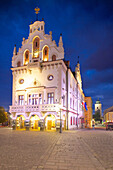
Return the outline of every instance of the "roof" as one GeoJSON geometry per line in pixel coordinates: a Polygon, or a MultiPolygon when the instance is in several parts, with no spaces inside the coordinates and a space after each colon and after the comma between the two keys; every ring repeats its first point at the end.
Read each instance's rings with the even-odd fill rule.
{"type": "Polygon", "coordinates": [[[113,106],[109,107],[108,109],[104,110],[104,115],[109,112],[113,112],[113,106]]]}
{"type": "Polygon", "coordinates": [[[96,102],[96,104],[101,104],[100,100],[98,99],[96,102]]]}

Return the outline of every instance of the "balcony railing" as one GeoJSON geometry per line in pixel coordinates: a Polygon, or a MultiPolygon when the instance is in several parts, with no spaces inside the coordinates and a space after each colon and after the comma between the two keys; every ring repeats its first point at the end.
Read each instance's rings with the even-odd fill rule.
{"type": "Polygon", "coordinates": [[[40,106],[40,110],[43,111],[57,111],[58,109],[58,104],[43,104],[41,105],[40,106]]]}
{"type": "Polygon", "coordinates": [[[58,109],[58,104],[43,104],[41,105],[30,105],[16,106],[10,106],[10,113],[17,112],[21,113],[26,112],[31,112],[46,111],[57,111],[58,109]]]}

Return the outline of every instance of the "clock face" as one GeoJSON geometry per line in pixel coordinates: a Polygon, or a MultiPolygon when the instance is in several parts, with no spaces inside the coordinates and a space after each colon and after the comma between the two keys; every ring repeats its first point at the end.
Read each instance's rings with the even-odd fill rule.
{"type": "Polygon", "coordinates": [[[53,80],[54,76],[53,78],[53,75],[49,75],[48,78],[48,80],[51,80],[49,81],[53,80]]]}
{"type": "Polygon", "coordinates": [[[20,79],[19,82],[21,84],[25,83],[24,82],[24,79],[20,79]]]}

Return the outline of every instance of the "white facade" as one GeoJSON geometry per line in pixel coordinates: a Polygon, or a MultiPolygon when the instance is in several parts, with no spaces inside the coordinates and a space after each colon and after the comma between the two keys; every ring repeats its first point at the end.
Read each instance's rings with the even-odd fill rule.
{"type": "Polygon", "coordinates": [[[56,129],[59,125],[60,119],[62,122],[62,127],[65,129],[69,129],[77,127],[77,125],[80,126],[80,118],[84,116],[84,110],[82,106],[82,102],[84,101],[84,94],[83,94],[81,78],[80,73],[80,66],[78,62],[75,71],[75,78],[74,76],[69,68],[63,60],[64,58],[64,51],[62,39],[61,35],[59,41],[59,45],[58,47],[53,39],[52,41],[52,31],[49,35],[45,34],[44,27],[45,24],[44,21],[36,21],[30,25],[30,31],[28,39],[23,38],[22,46],[17,53],[15,45],[12,60],[12,68],[11,68],[13,76],[12,105],[10,107],[10,111],[12,115],[12,119],[17,121],[17,127],[24,127],[24,121],[30,121],[32,128],[39,128],[39,122],[43,120],[46,129],[56,129]]]}

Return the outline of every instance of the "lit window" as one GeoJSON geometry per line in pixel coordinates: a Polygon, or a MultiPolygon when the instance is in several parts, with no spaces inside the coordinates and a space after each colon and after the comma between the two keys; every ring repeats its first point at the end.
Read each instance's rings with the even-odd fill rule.
{"type": "Polygon", "coordinates": [[[43,50],[43,59],[44,61],[48,61],[49,55],[49,50],[48,46],[45,46],[43,50]]]}
{"type": "Polygon", "coordinates": [[[19,99],[18,104],[20,105],[24,105],[24,95],[19,95],[19,99]]]}
{"type": "Polygon", "coordinates": [[[29,94],[29,105],[38,105],[38,94],[31,94],[33,95],[29,94]]]}
{"type": "Polygon", "coordinates": [[[48,104],[53,104],[54,102],[54,93],[48,93],[48,100],[47,98],[48,104]]]}

